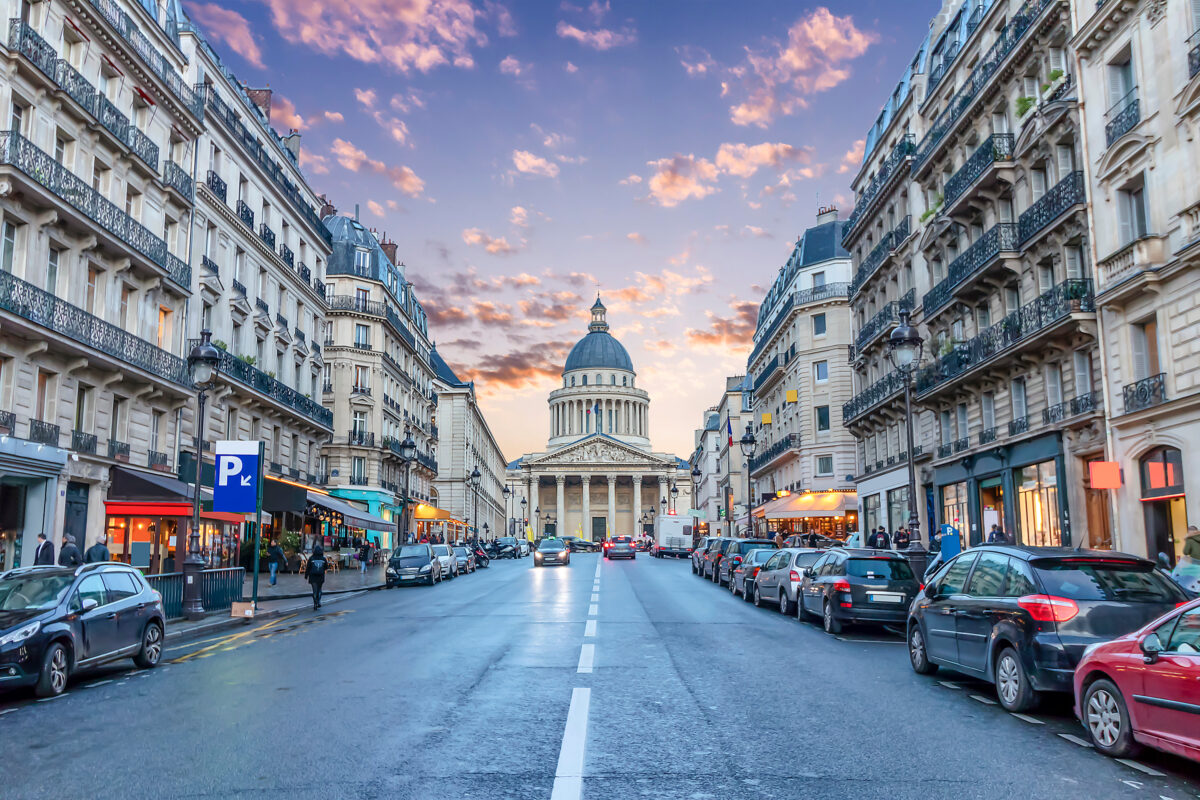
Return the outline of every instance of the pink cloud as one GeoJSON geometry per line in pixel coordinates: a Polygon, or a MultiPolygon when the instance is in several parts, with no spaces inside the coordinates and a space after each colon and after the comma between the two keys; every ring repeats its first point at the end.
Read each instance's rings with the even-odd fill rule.
{"type": "Polygon", "coordinates": [[[555,178],[559,173],[558,165],[528,151],[522,150],[514,150],[512,154],[513,163],[517,172],[555,178]]]}
{"type": "Polygon", "coordinates": [[[237,12],[222,7],[214,3],[189,3],[187,7],[188,12],[204,29],[210,38],[227,45],[249,63],[260,69],[265,68],[260,47],[247,19],[237,12]]]}
{"type": "Polygon", "coordinates": [[[356,99],[360,104],[369,109],[374,107],[377,97],[377,92],[373,89],[368,89],[354,88],[354,94],[356,99]]]}
{"type": "Polygon", "coordinates": [[[299,163],[301,168],[306,169],[315,174],[329,174],[328,158],[325,156],[317,154],[305,148],[301,148],[299,158],[299,163]]]}
{"type": "Polygon", "coordinates": [[[577,72],[579,68],[574,64],[569,61],[565,64],[564,68],[566,72],[572,74],[577,72]]]}
{"type": "Polygon", "coordinates": [[[324,120],[335,123],[340,123],[344,122],[344,115],[340,112],[325,111],[323,114],[324,120]]]}
{"type": "Polygon", "coordinates": [[[528,71],[532,66],[528,64],[522,64],[516,57],[509,55],[502,60],[499,65],[499,69],[501,73],[517,77],[528,71]]]}
{"type": "Polygon", "coordinates": [[[382,218],[386,215],[383,206],[374,200],[368,200],[367,205],[369,211],[376,216],[382,218]]]}
{"type": "Polygon", "coordinates": [[[271,101],[272,109],[272,122],[281,124],[289,130],[302,130],[307,126],[303,117],[297,113],[294,103],[282,95],[274,94],[271,101]]]}
{"type": "Polygon", "coordinates": [[[636,31],[629,29],[619,31],[602,28],[591,30],[585,30],[564,21],[559,21],[556,28],[557,35],[561,38],[574,40],[585,46],[601,51],[607,50],[636,42],[636,31]]]}
{"type": "Polygon", "coordinates": [[[331,148],[332,153],[340,165],[351,172],[358,172],[365,167],[368,171],[388,177],[394,188],[411,197],[418,197],[424,190],[424,181],[418,177],[412,169],[406,166],[390,166],[381,161],[369,158],[365,152],[348,141],[336,137],[331,148]]]}
{"type": "Polygon", "coordinates": [[[865,148],[865,139],[860,139],[855,141],[851,148],[843,156],[842,163],[838,170],[842,174],[850,172],[860,166],[864,156],[865,148]]]}
{"type": "Polygon", "coordinates": [[[739,177],[750,177],[761,168],[766,167],[778,169],[788,162],[808,163],[812,156],[812,149],[807,147],[798,147],[784,143],[765,142],[755,145],[721,143],[715,159],[716,166],[723,172],[739,177]]]}
{"type": "Polygon", "coordinates": [[[685,156],[678,154],[670,158],[660,159],[647,163],[657,171],[648,179],[649,196],[664,207],[672,207],[689,198],[703,198],[717,191],[714,184],[718,176],[718,170],[709,159],[698,158],[691,154],[685,156]]]}
{"type": "Polygon", "coordinates": [[[470,228],[462,230],[462,240],[469,246],[482,246],[489,254],[505,256],[515,254],[521,247],[510,244],[504,236],[494,237],[486,233],[479,228],[470,228]]]}

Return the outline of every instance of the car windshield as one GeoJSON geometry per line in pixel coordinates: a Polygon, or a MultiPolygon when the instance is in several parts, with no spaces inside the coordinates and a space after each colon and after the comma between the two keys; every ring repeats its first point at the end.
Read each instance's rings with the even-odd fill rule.
{"type": "Polygon", "coordinates": [[[399,551],[396,555],[401,558],[412,557],[423,557],[428,555],[428,549],[426,545],[406,545],[401,547],[399,551]]]}
{"type": "Polygon", "coordinates": [[[1066,560],[1034,562],[1034,569],[1045,593],[1074,600],[1167,603],[1178,603],[1186,599],[1183,593],[1151,565],[1129,562],[1081,561],[1066,560]]]}
{"type": "Polygon", "coordinates": [[[751,564],[760,564],[764,563],[778,551],[772,549],[758,548],[749,553],[745,560],[751,564]]]}
{"type": "Polygon", "coordinates": [[[554,539],[546,539],[541,542],[538,548],[541,552],[552,551],[560,551],[564,549],[565,545],[562,540],[554,539]]]}
{"type": "Polygon", "coordinates": [[[801,553],[796,556],[795,561],[795,566],[800,567],[809,567],[823,554],[819,552],[813,552],[811,553],[801,553]]]}
{"type": "Polygon", "coordinates": [[[901,581],[899,580],[912,580],[914,576],[909,564],[904,560],[892,558],[850,558],[846,564],[846,574],[850,576],[869,579],[901,581]]]}
{"type": "Polygon", "coordinates": [[[755,550],[764,549],[773,551],[775,548],[774,544],[763,542],[739,542],[736,547],[736,552],[745,555],[750,553],[755,550]]]}
{"type": "Polygon", "coordinates": [[[434,545],[433,548],[435,555],[441,556],[445,556],[449,555],[449,548],[445,545],[434,545]]]}
{"type": "Polygon", "coordinates": [[[73,583],[74,575],[49,575],[47,576],[15,576],[0,582],[0,611],[39,610],[56,607],[73,583]]]}
{"type": "Polygon", "coordinates": [[[517,545],[517,540],[513,537],[501,537],[496,540],[498,544],[511,545],[517,545]]]}
{"type": "Polygon", "coordinates": [[[455,555],[465,557],[469,555],[468,551],[465,547],[457,546],[454,549],[455,555]]]}

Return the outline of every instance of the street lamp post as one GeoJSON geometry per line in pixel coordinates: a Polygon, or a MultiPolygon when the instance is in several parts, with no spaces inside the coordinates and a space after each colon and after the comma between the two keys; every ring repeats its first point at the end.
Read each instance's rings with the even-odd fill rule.
{"type": "Polygon", "coordinates": [[[514,521],[512,517],[509,502],[513,492],[511,488],[506,484],[503,490],[503,495],[505,499],[506,527],[506,535],[513,536],[514,521]]]}
{"type": "Polygon", "coordinates": [[[527,538],[527,531],[526,529],[528,524],[527,511],[527,498],[522,497],[521,501],[522,527],[521,534],[523,538],[527,538]]]}
{"type": "Polygon", "coordinates": [[[200,573],[204,565],[200,553],[200,514],[204,435],[207,392],[215,386],[220,364],[221,352],[211,341],[211,330],[204,329],[196,346],[192,348],[187,360],[192,383],[197,392],[196,445],[196,459],[192,522],[187,544],[187,555],[182,564],[184,585],[183,610],[185,618],[193,620],[202,618],[205,613],[202,600],[200,573]]]}
{"type": "Polygon", "coordinates": [[[402,530],[398,532],[397,537],[396,548],[406,542],[409,529],[408,521],[410,498],[409,499],[411,464],[416,456],[417,446],[410,433],[410,429],[405,428],[405,436],[400,445],[400,457],[404,467],[404,488],[401,521],[402,530]]]}
{"type": "Polygon", "coordinates": [[[750,481],[750,461],[753,456],[756,445],[756,440],[752,432],[750,423],[747,423],[744,434],[739,443],[741,451],[746,460],[746,491],[747,531],[752,532],[752,515],[750,481]]]}
{"type": "Polygon", "coordinates": [[[923,341],[917,329],[909,324],[910,312],[902,309],[899,314],[900,322],[888,338],[888,359],[904,377],[906,413],[906,429],[908,456],[909,551],[923,552],[918,515],[914,443],[914,423],[912,407],[912,384],[914,375],[920,363],[923,349],[923,341]]]}
{"type": "Polygon", "coordinates": [[[476,530],[476,541],[480,541],[480,530],[478,518],[478,492],[482,477],[477,465],[469,475],[469,481],[474,493],[474,502],[472,518],[475,524],[476,530]]]}
{"type": "Polygon", "coordinates": [[[678,486],[673,484],[670,491],[671,501],[671,510],[676,514],[678,510],[677,503],[679,492],[678,486]]]}
{"type": "MultiPolygon", "coordinates": [[[[699,466],[699,460],[700,456],[697,456],[697,463],[691,472],[691,477],[693,490],[691,500],[691,509],[697,509],[698,489],[702,476],[699,466]]],[[[698,528],[698,518],[692,518],[693,530],[695,533],[698,528]]]]}

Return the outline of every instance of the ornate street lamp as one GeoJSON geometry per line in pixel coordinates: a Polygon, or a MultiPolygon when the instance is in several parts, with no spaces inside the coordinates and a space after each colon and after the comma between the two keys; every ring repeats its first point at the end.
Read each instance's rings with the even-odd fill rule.
{"type": "Polygon", "coordinates": [[[912,386],[913,378],[921,360],[923,349],[923,340],[916,328],[909,324],[910,314],[909,310],[900,310],[899,323],[889,336],[887,356],[896,370],[902,374],[905,388],[906,424],[908,459],[909,551],[924,551],[920,534],[919,517],[917,511],[917,498],[914,441],[914,422],[912,408],[912,386]]]}
{"type": "Polygon", "coordinates": [[[399,446],[399,455],[404,466],[404,488],[401,521],[403,530],[398,533],[396,547],[406,542],[409,531],[408,519],[411,464],[416,458],[417,445],[411,436],[410,430],[406,426],[404,438],[399,446]]]}
{"type": "Polygon", "coordinates": [[[482,477],[477,465],[470,474],[468,479],[474,494],[474,505],[472,518],[476,527],[476,541],[479,541],[478,503],[478,492],[481,482],[482,477]]]}
{"type": "Polygon", "coordinates": [[[677,513],[677,499],[679,494],[679,490],[677,486],[673,484],[670,491],[671,501],[671,510],[677,513]]]}
{"type": "Polygon", "coordinates": [[[527,533],[526,528],[528,524],[527,509],[527,499],[523,496],[521,500],[522,528],[521,535],[527,539],[527,533]]]}
{"type": "Polygon", "coordinates": [[[506,507],[506,516],[507,520],[506,527],[506,535],[513,535],[514,520],[513,520],[509,506],[509,502],[513,492],[511,488],[506,484],[503,489],[503,495],[505,499],[506,507]]]}
{"type": "Polygon", "coordinates": [[[750,423],[747,423],[744,434],[739,441],[741,451],[746,460],[746,499],[747,521],[747,530],[752,533],[752,515],[750,481],[750,462],[754,454],[756,446],[756,440],[752,432],[750,423]]]}
{"type": "Polygon", "coordinates": [[[216,386],[220,368],[221,352],[211,341],[211,330],[203,329],[199,341],[192,349],[187,360],[193,387],[197,392],[196,443],[196,459],[192,523],[187,545],[187,555],[182,564],[184,586],[183,609],[185,618],[192,620],[203,618],[205,612],[202,601],[200,572],[203,567],[203,560],[200,554],[200,529],[201,483],[207,392],[216,386]]]}
{"type": "MultiPolygon", "coordinates": [[[[691,505],[692,509],[698,508],[697,503],[699,485],[702,479],[702,474],[699,465],[699,460],[703,452],[702,450],[698,450],[697,461],[691,472],[692,488],[693,486],[691,505]]],[[[696,531],[698,527],[697,521],[698,517],[693,519],[693,531],[696,531]]]]}

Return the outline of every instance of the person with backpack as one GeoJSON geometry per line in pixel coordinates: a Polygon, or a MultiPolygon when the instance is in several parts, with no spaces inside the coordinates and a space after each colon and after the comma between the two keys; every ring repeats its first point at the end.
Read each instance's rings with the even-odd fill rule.
{"type": "Polygon", "coordinates": [[[325,575],[328,565],[321,546],[317,545],[313,549],[312,554],[305,569],[305,576],[311,586],[313,599],[313,608],[317,611],[321,606],[321,596],[325,575]]]}
{"type": "Polygon", "coordinates": [[[892,534],[892,542],[897,550],[902,550],[908,548],[911,540],[909,532],[906,528],[900,527],[892,534]]]}
{"type": "Polygon", "coordinates": [[[58,562],[60,566],[72,568],[79,566],[84,562],[75,543],[75,538],[71,535],[64,536],[64,543],[61,547],[58,562]]]}
{"type": "Polygon", "coordinates": [[[872,534],[867,543],[868,547],[880,550],[889,550],[891,545],[890,539],[882,526],[872,534]]]}
{"type": "Polygon", "coordinates": [[[368,570],[371,560],[371,544],[369,539],[363,539],[358,551],[358,557],[361,574],[365,574],[368,570]]]}

